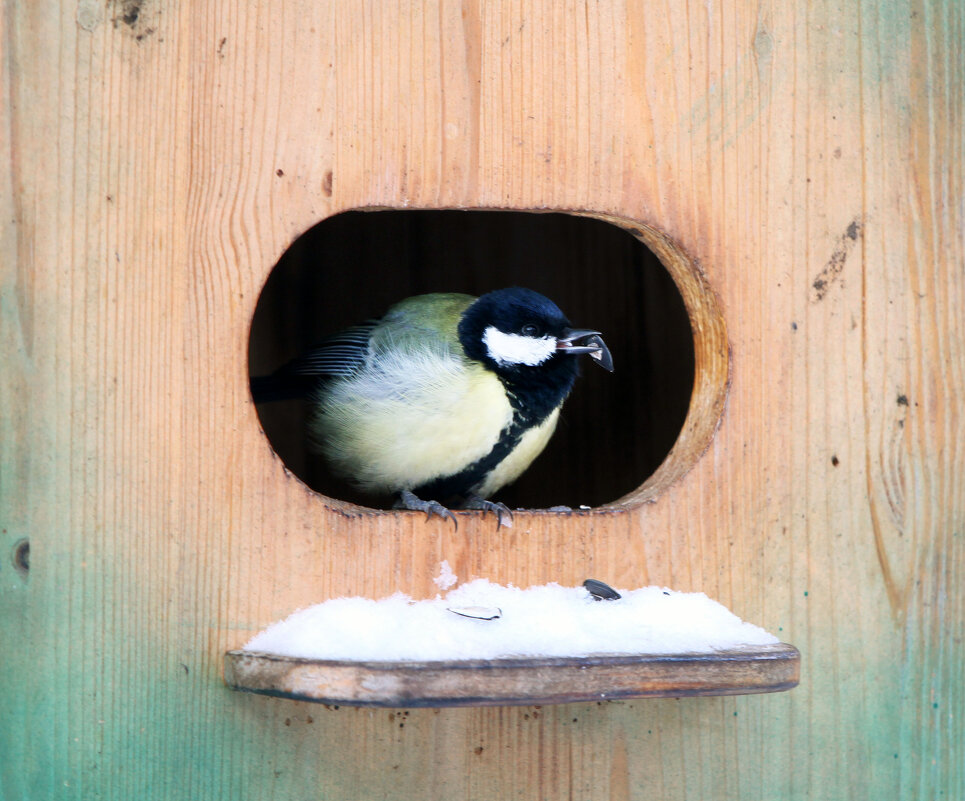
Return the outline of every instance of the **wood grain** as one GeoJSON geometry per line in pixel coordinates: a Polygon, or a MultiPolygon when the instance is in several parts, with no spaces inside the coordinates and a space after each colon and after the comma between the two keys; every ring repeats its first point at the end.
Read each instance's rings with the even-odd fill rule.
{"type": "Polygon", "coordinates": [[[953,0],[675,3],[479,2],[207,2],[10,0],[0,15],[0,346],[0,664],[0,793],[5,798],[391,798],[832,799],[965,797],[965,438],[964,50],[965,6],[953,0]],[[311,492],[273,456],[247,394],[248,327],[265,277],[287,247],[320,219],[343,210],[386,207],[568,210],[632,220],[665,234],[699,265],[726,322],[730,382],[719,430],[695,466],[647,503],[568,516],[521,512],[509,532],[466,514],[458,530],[415,514],[364,512],[311,492]],[[335,708],[230,692],[221,681],[221,656],[293,609],[343,594],[430,596],[443,558],[461,579],[573,584],[591,575],[621,587],[655,583],[705,593],[802,650],[801,686],[777,695],[506,708],[397,711],[335,708]],[[13,567],[11,554],[29,537],[29,573],[13,567]]]}

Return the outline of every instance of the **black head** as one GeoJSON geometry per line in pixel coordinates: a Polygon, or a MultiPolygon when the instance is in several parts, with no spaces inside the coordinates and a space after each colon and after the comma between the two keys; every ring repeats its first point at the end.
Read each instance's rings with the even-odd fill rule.
{"type": "MultiPolygon", "coordinates": [[[[568,393],[578,372],[578,361],[571,357],[580,353],[593,353],[598,360],[605,347],[596,332],[572,330],[569,321],[555,303],[537,292],[525,288],[514,287],[491,292],[480,297],[464,312],[458,327],[459,337],[467,356],[481,362],[513,387],[540,386],[560,394],[561,399],[568,393]],[[590,347],[574,344],[595,334],[594,344],[590,347]]],[[[606,359],[600,362],[612,370],[607,351],[606,359]]]]}
{"type": "Polygon", "coordinates": [[[480,297],[463,314],[458,327],[459,338],[468,356],[481,362],[496,373],[511,376],[537,368],[544,368],[557,358],[555,352],[556,343],[569,328],[569,322],[560,309],[545,296],[528,289],[513,287],[491,292],[480,297]]]}

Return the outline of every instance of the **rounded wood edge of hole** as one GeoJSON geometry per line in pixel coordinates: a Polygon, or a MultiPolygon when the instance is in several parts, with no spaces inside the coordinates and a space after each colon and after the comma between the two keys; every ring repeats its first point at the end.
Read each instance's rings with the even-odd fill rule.
{"type": "Polygon", "coordinates": [[[681,295],[691,323],[694,351],[694,383],[688,412],[676,442],[658,469],[636,490],[598,509],[631,509],[653,501],[673,484],[689,472],[709,447],[722,419],[730,382],[730,351],[725,324],[717,297],[698,262],[687,254],[678,243],[651,225],[632,218],[587,212],[581,214],[619,226],[645,244],[658,258],[670,274],[681,295]]]}
{"type": "MultiPolygon", "coordinates": [[[[679,244],[653,226],[633,217],[574,208],[526,208],[503,206],[435,206],[417,207],[378,204],[337,208],[311,224],[287,243],[261,281],[254,305],[250,310],[248,332],[261,290],[278,261],[305,233],[326,220],[346,212],[413,211],[461,211],[542,213],[560,213],[600,220],[622,229],[640,241],[656,255],[670,275],[682,297],[692,328],[695,367],[694,382],[688,413],[674,446],[656,471],[637,489],[609,503],[579,512],[580,516],[598,513],[610,514],[634,509],[654,501],[674,483],[687,474],[709,447],[722,419],[730,382],[730,350],[724,321],[716,295],[698,262],[687,254],[679,244]]],[[[322,502],[332,512],[348,517],[368,518],[399,514],[399,510],[383,510],[356,504],[316,492],[285,466],[285,476],[322,502]]],[[[564,514],[538,508],[515,510],[522,514],[564,514]]],[[[263,430],[261,434],[272,456],[279,459],[263,430]]],[[[254,403],[249,394],[248,401],[261,431],[254,403]]]]}

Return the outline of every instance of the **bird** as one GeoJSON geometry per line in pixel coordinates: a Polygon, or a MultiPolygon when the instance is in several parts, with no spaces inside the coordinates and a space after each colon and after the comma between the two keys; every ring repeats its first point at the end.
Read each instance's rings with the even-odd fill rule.
{"type": "Polygon", "coordinates": [[[251,378],[251,394],[256,403],[303,398],[309,402],[308,437],[310,447],[323,455],[332,472],[366,493],[395,496],[395,507],[450,519],[458,527],[449,507],[494,512],[499,525],[513,525],[510,509],[491,497],[522,474],[548,443],[579,372],[578,355],[586,354],[608,371],[613,372],[613,359],[599,331],[574,327],[555,303],[536,291],[518,286],[493,290],[478,297],[460,293],[435,293],[412,296],[393,305],[381,318],[368,320],[325,338],[318,345],[268,375],[251,378]]]}

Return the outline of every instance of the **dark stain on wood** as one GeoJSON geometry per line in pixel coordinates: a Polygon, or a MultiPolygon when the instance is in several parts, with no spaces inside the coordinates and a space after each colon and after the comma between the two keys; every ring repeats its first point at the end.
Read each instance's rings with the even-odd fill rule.
{"type": "Polygon", "coordinates": [[[862,233],[863,224],[858,216],[848,225],[839,239],[827,263],[813,281],[811,287],[811,302],[815,303],[823,300],[832,284],[841,277],[848,256],[862,233]]]}

